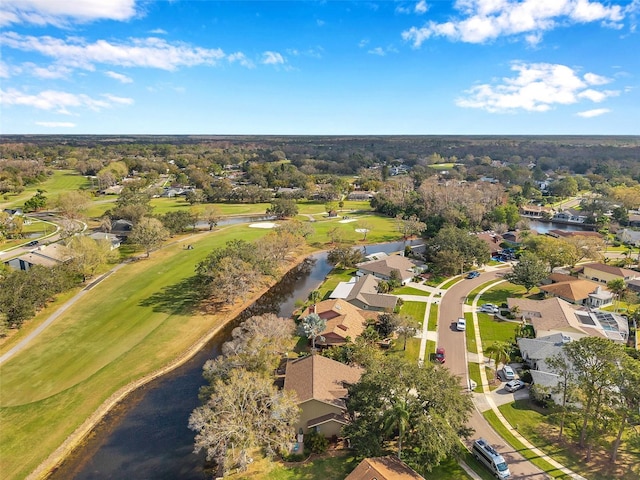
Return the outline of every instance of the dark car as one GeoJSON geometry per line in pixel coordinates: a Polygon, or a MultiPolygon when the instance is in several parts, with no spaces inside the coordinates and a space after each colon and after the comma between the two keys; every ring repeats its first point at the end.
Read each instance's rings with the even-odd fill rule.
{"type": "Polygon", "coordinates": [[[466,278],[469,279],[477,278],[480,274],[478,271],[472,271],[467,274],[466,278]]]}
{"type": "Polygon", "coordinates": [[[34,240],[29,242],[25,245],[30,246],[34,246],[38,245],[39,241],[38,240],[34,240]]]}
{"type": "Polygon", "coordinates": [[[445,363],[445,349],[441,347],[437,348],[435,356],[436,360],[440,363],[445,363]]]}

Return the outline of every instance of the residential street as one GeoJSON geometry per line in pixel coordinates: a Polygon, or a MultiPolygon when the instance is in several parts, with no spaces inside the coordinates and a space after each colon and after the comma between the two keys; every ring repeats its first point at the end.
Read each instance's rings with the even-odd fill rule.
{"type": "MultiPolygon", "coordinates": [[[[482,273],[478,278],[462,280],[447,290],[440,303],[438,330],[438,346],[446,348],[447,358],[445,365],[452,373],[460,377],[462,387],[466,389],[468,385],[467,362],[467,353],[465,332],[456,331],[455,324],[458,317],[462,316],[465,297],[475,288],[489,281],[500,278],[503,272],[482,273]]],[[[475,431],[473,438],[482,437],[489,441],[506,460],[514,479],[546,479],[550,477],[509,446],[493,429],[480,413],[480,408],[486,410],[483,397],[482,402],[475,401],[476,407],[470,420],[469,424],[475,431]]],[[[500,398],[510,397],[514,395],[505,393],[500,398]]]]}

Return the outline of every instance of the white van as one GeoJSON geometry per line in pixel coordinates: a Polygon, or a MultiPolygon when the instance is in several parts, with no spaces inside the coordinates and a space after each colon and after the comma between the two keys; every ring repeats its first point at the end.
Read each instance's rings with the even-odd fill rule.
{"type": "Polygon", "coordinates": [[[510,472],[507,464],[503,457],[484,439],[481,438],[474,441],[472,449],[472,454],[478,461],[486,466],[498,479],[506,479],[510,477],[510,472]]]}

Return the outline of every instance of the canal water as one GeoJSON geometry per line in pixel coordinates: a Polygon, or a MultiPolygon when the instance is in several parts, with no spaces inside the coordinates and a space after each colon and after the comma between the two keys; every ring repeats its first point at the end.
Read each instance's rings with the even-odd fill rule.
{"type": "MultiPolygon", "coordinates": [[[[201,375],[203,363],[219,354],[222,343],[229,339],[231,330],[240,322],[254,315],[274,312],[283,317],[290,317],[295,309],[296,300],[305,300],[311,291],[317,288],[332,268],[326,260],[326,252],[313,256],[291,271],[276,285],[229,324],[197,354],[190,361],[173,371],[135,391],[107,415],[94,430],[87,441],[73,453],[49,478],[57,480],[81,479],[92,480],[108,479],[203,480],[211,478],[211,472],[206,471],[204,454],[197,455],[193,453],[194,432],[187,428],[189,414],[199,405],[198,390],[204,383],[201,375]]],[[[383,251],[388,253],[403,249],[405,244],[400,242],[368,246],[367,253],[383,251]]]]}
{"type": "Polygon", "coordinates": [[[555,223],[539,221],[540,220],[529,219],[529,226],[531,230],[535,230],[540,234],[545,234],[552,230],[577,231],[588,231],[593,230],[593,228],[585,227],[580,225],[555,223]]]}

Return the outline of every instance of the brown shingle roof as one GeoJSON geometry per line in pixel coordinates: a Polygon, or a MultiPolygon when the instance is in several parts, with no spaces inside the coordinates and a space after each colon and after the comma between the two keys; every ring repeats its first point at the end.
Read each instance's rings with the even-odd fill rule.
{"type": "Polygon", "coordinates": [[[424,480],[424,478],[396,457],[388,456],[387,457],[365,458],[344,480],[424,480]]]}
{"type": "Polygon", "coordinates": [[[574,279],[572,280],[560,282],[540,287],[540,289],[548,293],[574,301],[578,301],[583,300],[589,297],[589,294],[594,293],[599,288],[606,291],[600,284],[588,280],[578,279],[574,279]]]}
{"type": "Polygon", "coordinates": [[[553,330],[577,333],[585,335],[586,333],[581,327],[579,322],[575,314],[576,309],[572,307],[569,303],[556,297],[543,300],[534,300],[517,298],[508,298],[507,302],[510,309],[517,306],[521,315],[532,324],[536,332],[541,331],[549,331],[553,330]]]}
{"type": "Polygon", "coordinates": [[[590,263],[584,265],[583,268],[588,268],[610,274],[618,276],[622,278],[626,278],[628,277],[632,278],[636,277],[640,277],[640,273],[632,270],[614,266],[600,263],[590,263]]]}
{"type": "MultiPolygon", "coordinates": [[[[353,340],[365,330],[366,324],[366,319],[361,310],[342,299],[332,299],[318,302],[315,306],[309,307],[302,312],[301,317],[305,317],[314,311],[322,318],[326,320],[326,327],[321,336],[329,336],[332,334],[343,339],[349,337],[353,340]]],[[[316,343],[322,343],[317,341],[316,343]]]]}
{"type": "Polygon", "coordinates": [[[363,371],[360,367],[349,366],[320,355],[315,354],[291,361],[287,363],[285,376],[284,389],[296,392],[299,404],[313,399],[345,408],[343,399],[348,394],[344,384],[353,384],[358,382],[363,371]]]}

